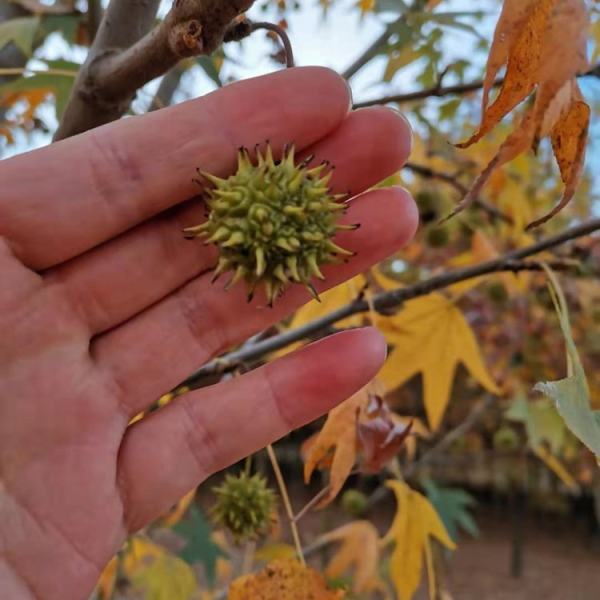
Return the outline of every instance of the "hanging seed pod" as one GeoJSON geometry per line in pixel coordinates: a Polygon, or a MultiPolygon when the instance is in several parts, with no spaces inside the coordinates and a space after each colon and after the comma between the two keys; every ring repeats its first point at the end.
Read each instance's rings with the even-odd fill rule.
{"type": "Polygon", "coordinates": [[[213,489],[216,497],[216,501],[211,510],[213,520],[219,527],[224,527],[230,531],[237,544],[255,538],[269,529],[273,521],[276,499],[275,493],[267,485],[266,480],[257,474],[251,476],[243,472],[236,476],[228,474],[221,486],[213,489]]]}
{"type": "Polygon", "coordinates": [[[242,280],[247,284],[249,302],[258,286],[263,286],[269,306],[292,283],[303,283],[316,298],[316,292],[311,282],[313,278],[324,279],[321,269],[323,265],[339,262],[353,253],[337,245],[333,240],[338,231],[356,229],[359,225],[340,225],[338,220],[345,207],[340,201],[346,194],[333,195],[329,188],[332,172],[327,163],[309,169],[305,161],[297,165],[294,161],[294,147],[287,147],[280,162],[274,160],[271,148],[268,144],[263,154],[257,149],[257,161],[254,165],[246,148],[239,150],[237,171],[225,180],[204,172],[200,174],[213,185],[207,192],[208,219],[202,224],[184,229],[187,238],[200,237],[219,248],[219,256],[214,279],[227,272],[233,273],[225,289],[242,280]]]}

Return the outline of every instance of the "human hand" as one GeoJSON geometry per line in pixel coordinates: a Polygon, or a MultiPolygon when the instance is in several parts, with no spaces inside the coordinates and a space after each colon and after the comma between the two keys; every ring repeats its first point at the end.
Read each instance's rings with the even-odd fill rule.
{"type": "MultiPolygon", "coordinates": [[[[238,147],[269,139],[275,151],[293,141],[301,155],[316,154],[316,161],[327,159],[336,165],[332,187],[358,194],[399,169],[410,150],[410,131],[405,121],[392,111],[378,108],[349,113],[349,92],[342,79],[324,68],[301,68],[234,84],[203,98],[137,118],[127,119],[0,163],[0,584],[3,598],[85,599],[103,568],[128,535],[154,519],[205,478],[315,418],[351,395],[375,375],[385,356],[385,342],[373,329],[359,329],[337,334],[231,381],[190,393],[128,428],[129,421],[201,364],[284,317],[310,299],[305,289],[295,285],[269,310],[262,302],[247,304],[242,284],[227,292],[210,284],[215,248],[183,239],[181,229],[202,221],[204,212],[192,179],[196,167],[223,176],[233,171],[238,147]]],[[[402,189],[392,188],[368,191],[353,200],[345,220],[363,224],[359,230],[339,236],[339,244],[358,253],[348,264],[325,268],[326,281],[318,289],[334,286],[393,253],[413,235],[418,217],[414,204],[402,189]]]]}

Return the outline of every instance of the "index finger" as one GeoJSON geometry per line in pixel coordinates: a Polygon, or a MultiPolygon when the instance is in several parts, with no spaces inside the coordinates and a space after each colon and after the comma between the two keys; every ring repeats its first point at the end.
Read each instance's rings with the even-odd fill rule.
{"type": "Polygon", "coordinates": [[[319,67],[306,67],[287,70],[233,84],[201,98],[140,117],[129,118],[0,163],[2,190],[0,197],[0,235],[6,238],[19,258],[32,269],[44,269],[76,256],[197,193],[199,188],[191,181],[196,167],[220,176],[234,169],[237,150],[242,144],[251,147],[268,139],[276,152],[291,141],[300,149],[314,143],[336,128],[348,113],[350,100],[346,83],[335,72],[319,67]]]}

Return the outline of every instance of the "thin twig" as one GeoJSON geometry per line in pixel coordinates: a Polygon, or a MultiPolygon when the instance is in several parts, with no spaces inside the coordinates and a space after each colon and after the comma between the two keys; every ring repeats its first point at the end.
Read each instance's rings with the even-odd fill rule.
{"type": "MultiPolygon", "coordinates": [[[[406,162],[403,168],[412,172],[421,177],[428,179],[433,179],[445,182],[455,189],[459,194],[461,198],[467,194],[468,188],[464,185],[454,176],[450,174],[435,170],[425,165],[420,165],[410,162],[406,162]]],[[[498,218],[508,223],[514,222],[510,217],[494,206],[479,198],[475,200],[475,204],[487,213],[491,217],[498,218]]]]}
{"type": "MultiPolygon", "coordinates": [[[[407,93],[388,95],[370,100],[359,102],[354,104],[355,109],[391,103],[401,104],[435,97],[439,98],[451,95],[461,95],[476,91],[482,88],[484,84],[484,80],[477,80],[469,83],[446,86],[435,85],[425,89],[407,93]]],[[[578,77],[600,77],[600,62],[581,74],[578,77]]],[[[499,78],[494,81],[492,87],[498,87],[504,82],[503,78],[499,78]]]]}
{"type": "Polygon", "coordinates": [[[272,445],[270,443],[267,447],[267,452],[275,475],[286,512],[299,561],[304,565],[305,563],[303,552],[298,529],[295,519],[286,484],[284,479],[272,445]]]}
{"type": "Polygon", "coordinates": [[[17,67],[13,68],[0,68],[0,76],[22,75],[26,74],[43,75],[64,76],[73,78],[77,77],[78,72],[73,70],[61,69],[36,69],[25,67],[17,67]]]}
{"type": "MultiPolygon", "coordinates": [[[[378,294],[373,298],[373,306],[375,310],[384,314],[392,309],[397,308],[407,301],[447,287],[453,284],[492,273],[505,272],[515,272],[535,269],[530,262],[522,262],[522,259],[600,230],[600,216],[556,235],[545,238],[529,246],[509,252],[494,259],[471,266],[446,272],[415,284],[378,294]]],[[[252,364],[266,355],[286,347],[295,342],[308,338],[328,329],[337,322],[350,316],[368,311],[370,305],[363,297],[357,299],[329,313],[302,326],[265,339],[208,362],[181,384],[190,389],[196,389],[204,386],[206,381],[214,378],[214,376],[234,370],[241,364],[252,364]]]]}
{"type": "Polygon", "coordinates": [[[286,30],[278,25],[270,22],[251,22],[251,30],[255,31],[260,29],[264,29],[276,33],[283,45],[286,59],[286,67],[290,68],[295,66],[294,54],[291,42],[286,30]]]}
{"type": "Polygon", "coordinates": [[[295,515],[294,520],[296,523],[302,519],[307,513],[319,503],[321,499],[325,497],[329,491],[331,486],[328,484],[323,488],[305,504],[299,512],[295,515]]]}

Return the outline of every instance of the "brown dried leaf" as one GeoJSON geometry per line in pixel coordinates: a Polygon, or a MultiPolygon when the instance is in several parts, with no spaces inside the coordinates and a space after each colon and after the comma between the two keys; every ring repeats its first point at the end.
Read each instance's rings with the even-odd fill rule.
{"type": "Polygon", "coordinates": [[[357,431],[361,454],[361,471],[368,473],[376,473],[397,454],[411,431],[412,421],[407,424],[401,424],[394,421],[392,412],[379,395],[372,395],[368,405],[357,425],[357,431]]]}

